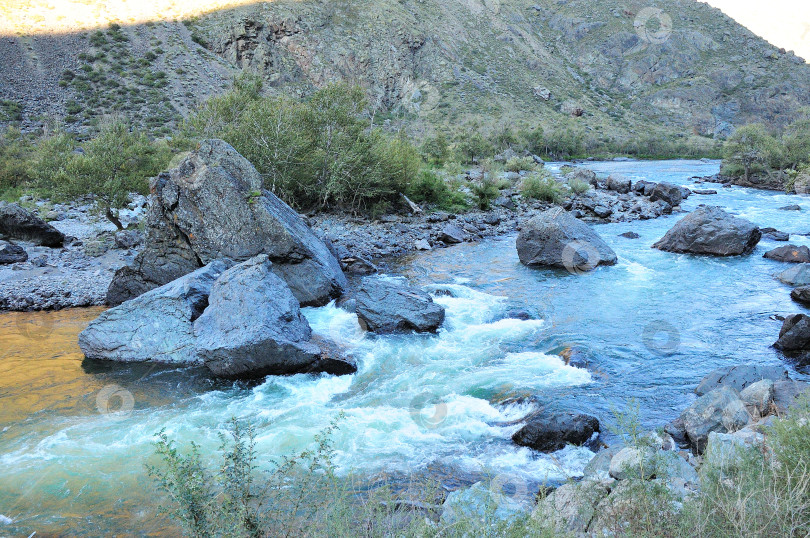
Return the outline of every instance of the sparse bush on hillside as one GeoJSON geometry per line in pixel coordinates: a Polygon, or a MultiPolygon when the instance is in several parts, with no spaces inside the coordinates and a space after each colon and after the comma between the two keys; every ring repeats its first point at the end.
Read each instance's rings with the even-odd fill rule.
{"type": "Polygon", "coordinates": [[[455,147],[458,160],[463,163],[468,164],[476,163],[480,159],[494,155],[494,150],[492,144],[480,133],[476,131],[471,133],[469,132],[458,135],[455,142],[455,147]]]}
{"type": "Polygon", "coordinates": [[[450,148],[449,143],[446,137],[443,133],[439,133],[435,136],[429,138],[422,144],[421,151],[424,159],[431,164],[438,166],[442,165],[447,161],[450,156],[450,148]]]}
{"type": "Polygon", "coordinates": [[[500,194],[497,184],[494,180],[488,177],[484,177],[478,184],[473,185],[472,191],[476,198],[476,203],[479,209],[484,210],[490,209],[492,203],[500,194]]]}

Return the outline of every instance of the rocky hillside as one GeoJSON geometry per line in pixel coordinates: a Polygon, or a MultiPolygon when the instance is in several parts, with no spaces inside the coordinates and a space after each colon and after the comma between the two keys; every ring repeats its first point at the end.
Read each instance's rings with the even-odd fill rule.
{"type": "Polygon", "coordinates": [[[61,117],[77,131],[90,127],[103,115],[117,113],[131,115],[156,132],[167,131],[201,99],[222,91],[240,70],[259,72],[271,91],[303,95],[333,80],[350,80],[365,87],[381,121],[403,124],[417,134],[443,125],[454,128],[493,127],[518,124],[558,126],[577,121],[596,137],[659,133],[723,137],[737,125],[758,120],[777,126],[789,121],[798,107],[810,104],[810,66],[791,53],[773,47],[710,6],[690,0],[644,3],[577,0],[284,0],[215,11],[179,22],[163,21],[60,35],[10,35],[0,38],[0,116],[34,129],[46,114],[61,117]]]}

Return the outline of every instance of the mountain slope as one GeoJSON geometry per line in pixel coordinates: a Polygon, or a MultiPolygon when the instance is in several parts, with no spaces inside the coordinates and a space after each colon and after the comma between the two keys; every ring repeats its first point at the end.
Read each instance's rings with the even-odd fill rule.
{"type": "Polygon", "coordinates": [[[79,33],[56,36],[33,35],[0,38],[1,95],[4,100],[22,104],[23,125],[33,128],[44,113],[66,118],[77,131],[104,115],[116,112],[131,115],[154,130],[168,131],[195,103],[226,88],[232,76],[242,70],[258,71],[267,82],[268,91],[304,95],[333,80],[347,80],[363,85],[379,115],[418,134],[440,126],[454,129],[479,125],[485,130],[504,125],[568,126],[577,123],[598,136],[632,137],[641,134],[726,137],[736,126],[758,120],[775,127],[790,121],[798,107],[810,105],[810,66],[792,54],[778,50],[708,5],[688,0],[634,3],[576,0],[307,0],[265,2],[207,13],[181,23],[168,21],[130,26],[101,34],[79,33]]]}

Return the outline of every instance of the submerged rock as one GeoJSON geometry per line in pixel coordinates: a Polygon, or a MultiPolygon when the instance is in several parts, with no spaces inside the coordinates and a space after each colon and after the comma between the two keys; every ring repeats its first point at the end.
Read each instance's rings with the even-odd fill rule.
{"type": "Polygon", "coordinates": [[[616,254],[591,227],[577,219],[561,208],[557,207],[548,210],[526,223],[521,230],[516,242],[516,246],[521,263],[530,267],[547,266],[565,268],[572,272],[592,270],[600,265],[614,265],[617,260],[616,254]]]}
{"type": "Polygon", "coordinates": [[[22,246],[12,243],[0,240],[0,265],[10,264],[24,262],[28,260],[28,255],[22,246]]]}
{"type": "Polygon", "coordinates": [[[762,257],[769,259],[782,262],[793,263],[806,263],[810,262],[810,249],[806,246],[786,245],[772,250],[765,253],[762,257]]]}
{"type": "Polygon", "coordinates": [[[323,241],[317,237],[296,212],[270,192],[262,189],[262,179],[254,167],[228,144],[220,140],[205,140],[174,169],[160,174],[152,183],[152,201],[148,215],[145,247],[133,264],[118,271],[108,291],[108,303],[116,304],[180,277],[213,260],[223,258],[243,261],[265,253],[273,263],[273,272],[285,281],[301,305],[322,305],[339,296],[347,283],[338,262],[323,241]]]}
{"type": "Polygon", "coordinates": [[[310,326],[301,313],[298,302],[284,281],[272,272],[272,264],[265,254],[226,270],[212,286],[208,300],[208,307],[194,323],[197,355],[216,376],[232,378],[259,377],[308,371],[318,364],[320,357],[320,348],[310,341],[312,334],[310,326]]]}
{"type": "Polygon", "coordinates": [[[760,230],[763,235],[763,239],[768,239],[780,242],[785,242],[789,240],[790,236],[788,233],[783,232],[771,227],[761,228],[760,230]]]}
{"type": "Polygon", "coordinates": [[[415,331],[420,332],[434,332],[441,326],[445,317],[445,308],[435,302],[428,293],[412,287],[381,280],[366,280],[356,293],[356,312],[362,323],[369,331],[383,333],[415,331]]]}
{"type": "Polygon", "coordinates": [[[794,266],[776,275],[777,279],[786,284],[793,286],[805,286],[810,285],[810,263],[802,263],[794,266]]]}
{"type": "Polygon", "coordinates": [[[63,247],[65,236],[55,228],[30,211],[23,208],[17,204],[12,203],[0,202],[0,235],[6,238],[32,242],[39,245],[55,248],[63,247]]]}
{"type": "Polygon", "coordinates": [[[214,261],[206,266],[165,285],[150,291],[132,300],[104,312],[79,335],[79,345],[86,358],[111,360],[121,362],[152,362],[188,365],[202,363],[196,353],[193,323],[206,309],[211,288],[216,280],[229,267],[224,261],[214,261]]]}
{"type": "Polygon", "coordinates": [[[567,444],[582,445],[589,441],[594,434],[600,431],[599,419],[590,415],[570,412],[557,412],[547,415],[537,414],[531,417],[528,423],[515,433],[512,437],[513,442],[521,446],[525,446],[543,452],[553,452],[564,448],[567,444]]]}
{"type": "Polygon", "coordinates": [[[761,233],[756,225],[746,220],[732,216],[718,207],[700,207],[681,220],[671,229],[652,247],[665,251],[681,253],[706,254],[720,256],[730,256],[748,254],[753,251],[761,238],[761,233]]]}

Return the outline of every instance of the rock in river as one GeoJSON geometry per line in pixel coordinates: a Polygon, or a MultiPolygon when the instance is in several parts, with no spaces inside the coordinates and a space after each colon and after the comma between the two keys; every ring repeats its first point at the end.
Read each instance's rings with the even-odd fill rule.
{"type": "Polygon", "coordinates": [[[291,374],[316,370],[321,356],[319,347],[310,341],[312,334],[310,326],[301,313],[298,302],[284,281],[272,272],[272,264],[265,254],[226,270],[213,285],[208,300],[208,307],[194,323],[194,331],[198,356],[216,376],[231,378],[260,377],[267,375],[291,374]]]}
{"type": "Polygon", "coordinates": [[[239,262],[266,253],[273,263],[272,269],[289,287],[301,305],[323,305],[340,294],[347,283],[338,262],[325,244],[303,221],[297,213],[270,192],[262,189],[262,178],[253,166],[229,145],[222,140],[205,140],[174,169],[161,174],[152,181],[152,199],[147,221],[147,233],[144,250],[137,256],[134,264],[118,271],[108,291],[108,303],[117,304],[175,279],[217,259],[226,258],[239,262]]]}
{"type": "Polygon", "coordinates": [[[680,205],[684,198],[683,194],[684,192],[680,187],[667,183],[663,182],[655,185],[652,189],[649,195],[651,201],[661,200],[673,207],[680,205]]]}
{"type": "Polygon", "coordinates": [[[122,362],[153,362],[189,365],[201,363],[196,353],[193,323],[202,313],[208,305],[208,297],[215,281],[228,267],[227,262],[215,261],[208,265],[165,285],[150,291],[121,305],[105,311],[79,335],[79,345],[86,358],[112,360],[122,362]]]}
{"type": "Polygon", "coordinates": [[[728,386],[723,386],[707,393],[699,398],[680,415],[682,420],[689,440],[699,453],[704,451],[710,432],[728,433],[736,431],[746,426],[750,422],[751,417],[739,395],[738,391],[728,386]]]}
{"type": "Polygon", "coordinates": [[[765,258],[777,261],[791,263],[806,263],[810,262],[810,249],[806,246],[786,245],[767,252],[762,256],[765,258]]]}
{"type": "Polygon", "coordinates": [[[746,220],[732,216],[718,207],[700,207],[681,220],[671,229],[652,247],[665,251],[681,253],[706,254],[720,256],[729,256],[747,254],[754,250],[761,237],[761,233],[757,226],[746,220]]]}
{"type": "Polygon", "coordinates": [[[788,371],[780,366],[772,366],[749,364],[744,364],[719,368],[711,372],[704,377],[695,390],[696,395],[701,396],[719,387],[728,386],[740,392],[749,386],[761,380],[783,381],[789,379],[788,371]]]}
{"type": "Polygon", "coordinates": [[[17,204],[0,202],[0,236],[4,236],[8,239],[14,239],[32,242],[39,245],[56,248],[63,247],[65,236],[55,228],[31,212],[23,208],[17,204]]]}
{"type": "Polygon", "coordinates": [[[785,319],[777,341],[774,345],[775,348],[784,352],[806,352],[810,351],[810,316],[803,314],[797,314],[786,317],[785,319]]]}
{"type": "Polygon", "coordinates": [[[593,229],[561,208],[557,207],[548,210],[526,223],[522,228],[516,242],[517,253],[522,264],[529,266],[548,266],[565,268],[572,272],[592,270],[600,265],[614,265],[617,260],[616,254],[593,229]]]}
{"type": "Polygon", "coordinates": [[[791,298],[795,301],[804,304],[810,305],[810,286],[803,286],[794,289],[791,293],[791,298]]]}
{"type": "Polygon", "coordinates": [[[521,446],[526,446],[538,451],[547,452],[557,451],[569,444],[581,445],[589,441],[594,433],[600,432],[600,425],[597,418],[589,415],[570,412],[556,412],[548,415],[536,414],[530,418],[528,423],[512,436],[512,441],[521,446]]]}
{"type": "Polygon", "coordinates": [[[796,265],[776,275],[777,279],[786,284],[793,286],[803,286],[810,285],[810,263],[805,263],[796,265]]]}
{"type": "Polygon", "coordinates": [[[414,331],[419,332],[432,332],[438,330],[445,318],[445,308],[434,302],[432,297],[424,291],[392,282],[374,279],[363,282],[356,295],[356,312],[362,323],[369,331],[383,333],[414,331]]]}

